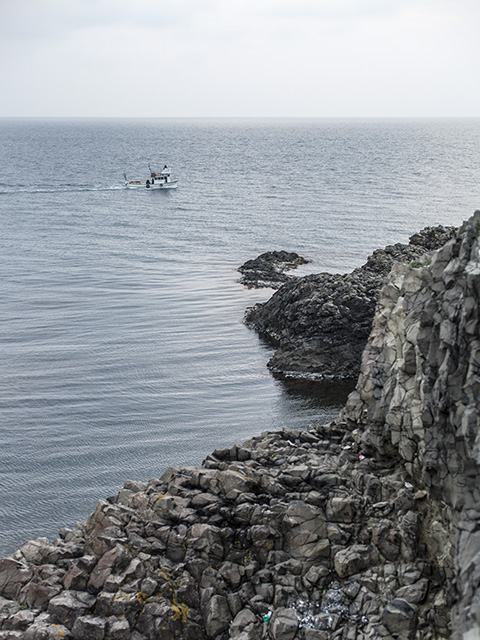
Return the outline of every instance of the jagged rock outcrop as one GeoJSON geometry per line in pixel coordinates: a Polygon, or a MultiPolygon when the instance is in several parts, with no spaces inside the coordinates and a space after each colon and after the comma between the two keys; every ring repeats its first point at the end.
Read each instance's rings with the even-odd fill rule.
{"type": "Polygon", "coordinates": [[[390,638],[389,629],[401,638],[417,637],[428,640],[448,637],[449,610],[444,591],[446,576],[433,558],[424,554],[421,524],[430,506],[416,486],[408,483],[404,469],[364,456],[360,445],[350,432],[333,425],[299,431],[267,432],[231,449],[218,449],[198,468],[169,468],[161,478],[147,483],[128,482],[116,497],[101,501],[86,523],[74,530],[62,530],[54,544],[43,538],[23,544],[11,558],[0,560],[0,639],[127,640],[162,640],[235,639],[306,640],[390,638]]]}
{"type": "Polygon", "coordinates": [[[375,251],[363,266],[348,274],[335,274],[323,273],[305,276],[285,284],[265,303],[257,304],[246,312],[246,323],[256,329],[260,335],[276,347],[276,352],[268,364],[273,373],[286,376],[329,377],[355,378],[359,375],[361,358],[371,327],[380,288],[395,261],[410,262],[422,259],[425,253],[440,247],[456,233],[453,227],[447,228],[439,226],[427,228],[411,237],[408,245],[398,243],[375,251]]]}
{"type": "Polygon", "coordinates": [[[293,279],[294,276],[285,272],[296,268],[300,265],[309,263],[306,259],[294,252],[280,251],[271,251],[262,254],[256,258],[245,262],[238,270],[242,275],[240,279],[241,283],[248,287],[255,288],[267,287],[277,289],[285,283],[293,279]]]}
{"type": "Polygon", "coordinates": [[[363,445],[375,455],[396,460],[403,466],[414,483],[430,502],[430,512],[424,515],[421,527],[425,546],[451,578],[446,582],[444,598],[452,605],[452,638],[480,638],[480,313],[480,210],[460,230],[458,235],[433,255],[428,265],[396,265],[381,295],[368,344],[363,356],[362,369],[355,392],[351,394],[343,416],[350,426],[361,430],[363,445]]]}

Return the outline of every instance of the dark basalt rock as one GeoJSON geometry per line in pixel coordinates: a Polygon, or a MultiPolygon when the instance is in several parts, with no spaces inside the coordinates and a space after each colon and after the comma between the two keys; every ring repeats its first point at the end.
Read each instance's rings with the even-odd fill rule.
{"type": "Polygon", "coordinates": [[[300,265],[308,263],[306,259],[294,252],[280,251],[270,251],[262,254],[253,260],[249,260],[237,269],[242,275],[240,282],[246,286],[252,288],[258,288],[267,287],[277,289],[285,283],[295,278],[290,274],[284,272],[288,270],[294,269],[300,265]]]}
{"type": "Polygon", "coordinates": [[[257,330],[261,336],[277,348],[268,365],[272,372],[287,377],[291,376],[355,378],[359,375],[361,356],[371,328],[379,291],[394,262],[409,262],[424,259],[426,253],[445,244],[455,233],[455,227],[428,227],[411,237],[408,245],[398,243],[378,250],[369,256],[366,263],[349,274],[335,274],[323,273],[301,277],[285,284],[265,303],[258,304],[246,312],[246,323],[257,330]]]}
{"type": "Polygon", "coordinates": [[[420,628],[428,630],[430,612],[435,604],[437,617],[448,621],[448,607],[441,599],[445,584],[427,576],[435,576],[435,557],[422,557],[422,547],[414,545],[405,537],[402,512],[391,511],[389,528],[398,532],[398,554],[393,558],[383,557],[379,534],[385,529],[385,504],[397,504],[406,491],[418,522],[430,511],[428,501],[414,501],[415,486],[405,485],[406,475],[402,466],[388,469],[361,454],[361,447],[343,425],[325,425],[298,431],[266,432],[236,447],[214,451],[199,468],[169,468],[161,478],[137,485],[127,481],[117,496],[100,501],[88,521],[73,530],[63,529],[59,539],[47,545],[43,538],[21,546],[11,558],[0,561],[0,640],[65,638],[71,640],[171,640],[255,640],[261,637],[271,640],[301,640],[327,638],[339,630],[337,637],[369,640],[380,626],[383,634],[397,626],[411,634],[420,628]],[[33,587],[45,585],[45,597],[32,604],[29,596],[33,587]],[[67,558],[61,552],[71,543],[81,553],[67,558]],[[375,480],[381,495],[370,495],[366,489],[375,480]],[[90,576],[72,588],[72,574],[90,576]],[[316,480],[324,477],[325,492],[316,480]]]}

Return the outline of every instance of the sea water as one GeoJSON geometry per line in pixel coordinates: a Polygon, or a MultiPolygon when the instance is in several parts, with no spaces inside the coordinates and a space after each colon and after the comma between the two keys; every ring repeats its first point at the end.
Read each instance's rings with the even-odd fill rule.
{"type": "Polygon", "coordinates": [[[161,475],[169,465],[196,465],[217,446],[231,446],[265,430],[321,424],[335,417],[345,398],[349,385],[287,383],[273,379],[265,366],[273,351],[242,323],[245,308],[268,298],[272,291],[245,289],[238,281],[237,266],[267,250],[298,251],[311,262],[300,272],[346,272],[362,264],[373,249],[397,242],[407,242],[409,235],[429,224],[458,225],[480,207],[480,120],[333,121],[329,120],[6,120],[0,121],[0,556],[11,552],[21,541],[40,536],[55,537],[58,529],[85,519],[100,499],[118,492],[126,478],[144,480],[161,475]],[[180,182],[177,191],[125,190],[122,173],[146,181],[149,163],[156,169],[167,163],[180,182]]]}

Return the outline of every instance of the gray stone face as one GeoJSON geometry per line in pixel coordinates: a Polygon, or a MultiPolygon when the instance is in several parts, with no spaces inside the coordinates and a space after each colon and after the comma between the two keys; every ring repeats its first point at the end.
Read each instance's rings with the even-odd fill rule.
{"type": "Polygon", "coordinates": [[[299,623],[297,615],[294,610],[286,608],[278,608],[275,612],[270,621],[270,633],[273,640],[292,640],[295,638],[299,623]]]}
{"type": "Polygon", "coordinates": [[[209,637],[215,637],[228,628],[231,620],[231,614],[226,597],[218,595],[214,595],[209,601],[205,608],[204,612],[205,626],[206,632],[209,637]]]}
{"type": "Polygon", "coordinates": [[[332,497],[327,504],[327,519],[331,522],[339,522],[350,523],[354,521],[358,512],[358,502],[349,498],[337,497],[332,497]]]}
{"type": "Polygon", "coordinates": [[[414,637],[417,623],[417,610],[415,606],[402,599],[398,598],[391,601],[386,606],[382,615],[382,623],[389,631],[396,638],[408,640],[414,637]]]}
{"type": "Polygon", "coordinates": [[[89,612],[93,607],[95,603],[95,597],[85,592],[78,592],[66,591],[52,598],[49,603],[48,607],[48,611],[54,623],[65,625],[71,630],[77,618],[89,612]]]}
{"type": "MultiPolygon", "coordinates": [[[[480,429],[479,307],[480,303],[480,211],[476,213],[443,248],[433,253],[428,264],[395,266],[380,296],[370,338],[362,359],[362,369],[355,392],[349,398],[342,418],[349,424],[362,430],[364,446],[381,455],[395,457],[413,479],[418,491],[405,500],[428,500],[433,507],[421,525],[416,514],[408,511],[400,519],[401,553],[407,561],[415,557],[421,543],[435,556],[442,571],[449,575],[456,573],[456,591],[452,607],[454,626],[453,637],[462,638],[477,622],[480,610],[477,594],[480,540],[476,532],[480,522],[477,506],[479,497],[479,473],[478,436],[480,429]]],[[[377,531],[379,552],[393,559],[396,552],[377,531]]]]}
{"type": "Polygon", "coordinates": [[[75,640],[104,640],[105,634],[106,621],[104,619],[94,616],[88,615],[90,616],[79,616],[76,620],[72,630],[72,635],[75,640]]]}
{"type": "Polygon", "coordinates": [[[10,558],[0,559],[0,594],[8,598],[16,598],[18,595],[22,587],[29,582],[33,574],[25,565],[10,558]]]}
{"type": "Polygon", "coordinates": [[[361,572],[373,565],[375,561],[375,556],[373,548],[371,546],[363,545],[354,545],[341,550],[335,555],[334,562],[336,573],[342,578],[344,578],[361,572]]]}
{"type": "Polygon", "coordinates": [[[131,635],[130,632],[130,626],[127,620],[123,619],[116,619],[112,619],[107,620],[106,640],[130,640],[131,635]]]}
{"type": "Polygon", "coordinates": [[[230,637],[236,640],[256,640],[261,634],[261,626],[257,616],[249,609],[243,609],[233,620],[229,630],[230,637]]]}

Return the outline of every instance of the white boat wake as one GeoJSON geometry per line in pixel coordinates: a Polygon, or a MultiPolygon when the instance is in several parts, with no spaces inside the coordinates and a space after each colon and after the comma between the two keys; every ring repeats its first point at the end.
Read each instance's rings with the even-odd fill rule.
{"type": "Polygon", "coordinates": [[[38,194],[78,192],[92,192],[107,191],[124,190],[124,184],[106,185],[62,185],[45,187],[40,185],[36,186],[18,185],[0,185],[0,194],[25,193],[38,193],[38,194]]]}

